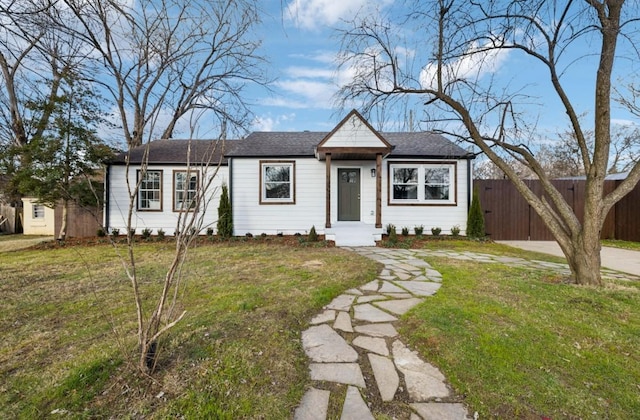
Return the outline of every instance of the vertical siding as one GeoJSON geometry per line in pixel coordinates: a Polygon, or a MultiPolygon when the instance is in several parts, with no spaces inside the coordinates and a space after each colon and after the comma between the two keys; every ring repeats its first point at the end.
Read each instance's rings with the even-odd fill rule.
{"type": "MultiPolygon", "coordinates": [[[[161,228],[168,235],[173,235],[176,229],[180,213],[173,211],[173,170],[185,170],[186,166],[149,166],[149,170],[162,170],[162,211],[135,211],[136,201],[133,202],[134,210],[132,221],[132,226],[138,234],[144,229],[152,229],[154,235],[161,228]]],[[[120,229],[121,233],[126,232],[127,220],[127,215],[129,207],[129,194],[125,176],[126,166],[117,165],[110,168],[110,174],[108,198],[108,208],[109,219],[107,228],[110,232],[114,228],[120,229]]],[[[216,228],[218,206],[222,183],[228,182],[228,168],[223,165],[219,170],[207,192],[207,198],[199,210],[205,213],[203,227],[203,233],[209,227],[216,228]]],[[[207,177],[213,176],[216,168],[208,168],[206,172],[199,168],[192,167],[191,170],[199,170],[201,183],[205,181],[207,177]]],[[[132,166],[129,170],[129,181],[131,188],[135,187],[137,171],[140,167],[132,166]]]]}

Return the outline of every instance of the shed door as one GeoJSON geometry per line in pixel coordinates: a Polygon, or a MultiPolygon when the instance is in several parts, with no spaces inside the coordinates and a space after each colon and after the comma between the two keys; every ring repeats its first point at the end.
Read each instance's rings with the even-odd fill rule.
{"type": "Polygon", "coordinates": [[[360,168],[338,168],[338,175],[339,180],[338,185],[338,221],[360,221],[360,168]]]}

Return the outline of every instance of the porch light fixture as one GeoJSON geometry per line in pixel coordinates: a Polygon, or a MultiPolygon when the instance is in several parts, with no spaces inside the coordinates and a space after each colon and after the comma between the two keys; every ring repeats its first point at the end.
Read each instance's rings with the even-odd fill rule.
{"type": "Polygon", "coordinates": [[[374,168],[372,168],[370,172],[371,172],[371,177],[374,178],[376,177],[376,169],[374,168]]]}

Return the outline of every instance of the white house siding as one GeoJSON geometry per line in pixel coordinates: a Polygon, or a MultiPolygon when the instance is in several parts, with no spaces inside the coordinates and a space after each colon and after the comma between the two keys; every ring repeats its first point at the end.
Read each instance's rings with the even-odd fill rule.
{"type": "MultiPolygon", "coordinates": [[[[174,170],[183,171],[187,168],[179,165],[171,166],[166,165],[158,166],[149,165],[148,170],[162,170],[162,211],[135,211],[136,202],[134,202],[134,211],[132,219],[132,226],[139,235],[143,229],[151,229],[154,236],[160,228],[168,235],[173,235],[176,230],[179,217],[181,213],[173,211],[173,178],[174,170]]],[[[109,183],[108,210],[105,214],[105,224],[109,232],[113,229],[119,229],[121,234],[126,233],[127,219],[129,204],[129,195],[125,175],[126,166],[122,165],[115,165],[110,167],[108,183],[109,183]]],[[[227,166],[221,166],[207,193],[208,201],[200,211],[205,211],[202,233],[206,232],[207,227],[211,227],[216,231],[217,214],[222,184],[228,182],[228,170],[227,166]]],[[[205,171],[192,165],[191,170],[199,170],[201,184],[207,176],[211,177],[217,168],[209,168],[205,171]]],[[[132,166],[129,170],[129,181],[132,188],[135,186],[138,167],[132,166]]]]}
{"type": "MultiPolygon", "coordinates": [[[[234,220],[234,234],[241,236],[249,233],[256,235],[263,233],[270,235],[281,233],[287,235],[307,232],[314,225],[318,233],[324,233],[325,213],[325,162],[314,158],[282,159],[261,159],[271,160],[295,161],[295,204],[260,204],[260,159],[234,158],[231,164],[232,176],[232,197],[234,220]]],[[[382,164],[382,216],[383,228],[388,224],[396,225],[398,231],[407,226],[412,234],[415,226],[423,225],[427,235],[432,227],[440,227],[443,234],[450,233],[452,226],[459,226],[464,234],[468,209],[467,160],[458,160],[457,165],[457,205],[438,206],[434,205],[408,206],[396,205],[388,206],[387,161],[382,164]]],[[[371,169],[375,169],[375,161],[347,161],[333,160],[331,164],[331,226],[338,224],[338,168],[359,168],[361,175],[361,222],[371,225],[375,224],[375,206],[376,178],[371,176],[371,169]]]]}
{"type": "Polygon", "coordinates": [[[229,164],[232,172],[231,185],[234,226],[234,235],[240,236],[250,233],[254,235],[265,233],[269,235],[283,234],[290,235],[297,233],[306,234],[314,225],[318,233],[322,233],[324,229],[325,217],[325,163],[311,157],[293,159],[285,158],[263,159],[253,158],[233,158],[229,164]],[[295,161],[295,204],[260,204],[260,160],[275,161],[295,161]]]}
{"type": "MultiPolygon", "coordinates": [[[[388,205],[389,188],[387,179],[388,163],[383,161],[382,206],[382,223],[384,229],[389,224],[395,225],[399,234],[404,226],[408,228],[412,235],[414,226],[424,226],[424,234],[431,234],[430,228],[438,227],[442,230],[442,234],[450,234],[452,226],[458,226],[461,230],[461,234],[465,234],[468,210],[468,193],[469,193],[467,160],[457,160],[456,170],[457,174],[457,183],[456,187],[457,205],[446,205],[442,206],[434,205],[405,206],[399,205],[388,205]]],[[[409,159],[413,162],[418,162],[421,160],[409,159]]],[[[435,162],[431,158],[428,162],[435,162]]]]}
{"type": "Polygon", "coordinates": [[[365,125],[361,119],[354,115],[334,132],[329,139],[322,144],[323,147],[380,147],[384,145],[380,139],[372,132],[370,128],[365,125]]]}

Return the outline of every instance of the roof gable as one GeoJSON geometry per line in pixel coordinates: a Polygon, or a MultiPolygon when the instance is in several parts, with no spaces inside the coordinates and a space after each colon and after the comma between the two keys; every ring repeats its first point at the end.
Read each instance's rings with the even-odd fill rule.
{"type": "Polygon", "coordinates": [[[317,146],[317,151],[330,151],[330,149],[386,149],[387,153],[391,151],[392,147],[356,110],[352,110],[317,146]]]}

